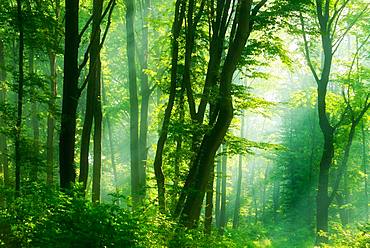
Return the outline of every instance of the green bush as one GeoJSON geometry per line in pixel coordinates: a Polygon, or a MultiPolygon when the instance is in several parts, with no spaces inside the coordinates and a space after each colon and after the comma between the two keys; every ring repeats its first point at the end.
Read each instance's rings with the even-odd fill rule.
{"type": "Polygon", "coordinates": [[[59,192],[50,190],[46,188],[32,186],[32,190],[28,189],[23,194],[8,205],[7,208],[0,211],[0,216],[1,244],[5,247],[51,247],[55,248],[62,247],[134,247],[146,247],[150,239],[156,228],[146,215],[134,214],[113,204],[93,204],[83,198],[77,196],[71,197],[59,192]]]}

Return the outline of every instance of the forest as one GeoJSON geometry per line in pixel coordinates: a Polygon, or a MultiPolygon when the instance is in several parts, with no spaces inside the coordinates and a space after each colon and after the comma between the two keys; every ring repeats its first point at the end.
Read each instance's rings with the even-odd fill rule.
{"type": "Polygon", "coordinates": [[[369,196],[370,130],[370,0],[158,0],[0,0],[0,247],[81,248],[126,247],[286,248],[333,247],[368,248],[370,244],[369,196]]]}

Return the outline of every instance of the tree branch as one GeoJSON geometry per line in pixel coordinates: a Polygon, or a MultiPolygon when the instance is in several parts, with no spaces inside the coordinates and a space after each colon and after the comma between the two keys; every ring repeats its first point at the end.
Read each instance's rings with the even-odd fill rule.
{"type": "Polygon", "coordinates": [[[347,34],[360,18],[367,10],[369,6],[369,4],[367,4],[365,8],[358,14],[354,20],[345,30],[333,44],[333,50],[332,55],[334,55],[338,49],[340,45],[344,38],[347,34]]]}
{"type": "Polygon", "coordinates": [[[314,77],[316,82],[318,83],[320,80],[316,71],[311,60],[311,58],[308,43],[306,35],[305,27],[304,22],[304,21],[301,11],[300,14],[300,19],[302,31],[303,38],[304,42],[305,56],[309,67],[314,77]]]}
{"type": "MultiPolygon", "coordinates": [[[[111,16],[113,12],[113,10],[116,4],[116,2],[115,0],[111,0],[108,4],[107,9],[106,9],[107,11],[109,6],[108,22],[106,26],[103,34],[102,39],[99,45],[99,54],[101,50],[105,41],[111,22],[111,16]]],[[[89,68],[89,72],[83,83],[79,89],[80,95],[86,86],[90,78],[91,73],[90,72],[96,68],[97,63],[92,64],[92,68],[89,68]]],[[[91,46],[91,43],[90,43],[87,51],[85,52],[89,51],[91,46]]],[[[86,59],[85,66],[87,62],[87,60],[86,59]]],[[[78,72],[80,73],[82,69],[81,67],[81,70],[78,72]]],[[[86,53],[85,54],[86,56],[86,53]]],[[[88,55],[87,56],[88,58],[88,55]]]]}

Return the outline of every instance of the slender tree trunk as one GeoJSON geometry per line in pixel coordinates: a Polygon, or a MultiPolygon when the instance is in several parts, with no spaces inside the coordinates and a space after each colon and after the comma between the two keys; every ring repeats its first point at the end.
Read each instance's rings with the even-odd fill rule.
{"type": "Polygon", "coordinates": [[[95,109],[94,114],[94,151],[93,174],[92,197],[92,202],[100,202],[100,194],[102,166],[101,154],[102,132],[102,111],[100,99],[100,92],[97,92],[99,95],[96,101],[95,109]]]}
{"type": "Polygon", "coordinates": [[[23,66],[24,62],[24,36],[23,17],[21,0],[17,0],[17,14],[18,18],[19,38],[19,61],[18,66],[19,74],[18,81],[17,104],[17,117],[15,129],[15,187],[16,195],[20,196],[20,190],[21,176],[20,172],[21,166],[21,137],[22,119],[23,97],[24,75],[24,70],[23,66]]]}
{"type": "MultiPolygon", "coordinates": [[[[96,82],[95,73],[96,67],[94,68],[92,59],[90,61],[90,65],[91,71],[89,72],[90,76],[87,88],[86,103],[86,107],[83,126],[81,139],[80,160],[80,168],[79,181],[82,182],[83,190],[86,191],[86,187],[88,178],[89,162],[90,142],[92,126],[94,117],[95,101],[95,90],[96,82]]],[[[90,42],[94,42],[93,40],[90,42]]],[[[96,61],[93,62],[96,63],[96,61]]]]}
{"type": "Polygon", "coordinates": [[[100,21],[102,13],[103,5],[103,0],[94,0],[93,5],[93,12],[92,35],[92,40],[90,56],[90,60],[93,66],[91,74],[91,78],[93,79],[94,87],[93,109],[94,129],[94,153],[93,168],[92,191],[92,202],[96,203],[100,201],[100,191],[101,169],[101,154],[102,132],[102,118],[101,95],[101,72],[100,49],[100,35],[101,31],[100,26],[100,21]]]}
{"type": "MultiPolygon", "coordinates": [[[[180,220],[186,227],[191,228],[196,227],[198,222],[205,192],[213,166],[214,157],[225,136],[229,126],[233,117],[233,109],[231,91],[231,81],[242,52],[250,34],[253,25],[250,21],[250,17],[252,1],[248,0],[240,0],[237,4],[237,12],[235,15],[232,26],[237,27],[231,35],[230,43],[228,52],[224,62],[220,76],[220,83],[218,103],[218,114],[212,127],[204,136],[200,146],[196,154],[193,165],[197,172],[186,197],[180,220]]],[[[188,176],[193,176],[190,172],[188,176]]]]}
{"type": "Polygon", "coordinates": [[[220,214],[221,196],[221,178],[222,170],[221,172],[222,163],[222,159],[220,156],[218,160],[217,159],[216,174],[216,193],[215,208],[215,212],[216,226],[219,230],[220,226],[220,214]]]}
{"type": "Polygon", "coordinates": [[[254,209],[254,223],[257,224],[258,220],[258,207],[256,191],[255,178],[254,179],[256,172],[256,166],[255,157],[253,163],[251,167],[251,172],[250,177],[251,177],[250,181],[250,185],[252,201],[252,205],[254,209]]]}
{"type": "MultiPolygon", "coordinates": [[[[40,127],[38,113],[38,108],[37,104],[36,99],[32,99],[31,106],[31,120],[33,132],[33,137],[34,141],[33,142],[34,155],[37,159],[39,157],[40,143],[40,127]]],[[[31,46],[29,53],[29,76],[33,77],[32,76],[34,73],[34,52],[32,47],[31,46]]],[[[30,177],[33,182],[37,182],[38,172],[38,163],[32,163],[32,168],[30,172],[30,177]]]]}
{"type": "MultiPolygon", "coordinates": [[[[348,162],[351,148],[355,134],[356,125],[352,124],[351,127],[347,142],[345,148],[344,154],[341,167],[343,171],[343,195],[344,193],[343,201],[344,205],[349,203],[348,172],[348,162]]],[[[349,209],[345,208],[344,210],[343,208],[343,217],[342,222],[343,226],[345,226],[349,223],[350,219],[350,214],[349,209]]],[[[333,189],[336,190],[338,189],[333,189]]]]}
{"type": "Polygon", "coordinates": [[[274,181],[273,188],[273,209],[274,223],[277,223],[278,221],[278,211],[280,207],[279,198],[280,200],[280,185],[279,181],[275,179],[274,181]]]}
{"type": "Polygon", "coordinates": [[[315,162],[316,137],[317,136],[316,131],[316,126],[317,120],[315,111],[313,111],[313,117],[311,123],[311,148],[310,157],[308,177],[308,185],[307,206],[307,222],[310,226],[312,223],[312,221],[314,217],[314,208],[313,204],[311,204],[314,197],[313,194],[314,194],[313,189],[313,177],[315,162]]]}
{"type": "Polygon", "coordinates": [[[242,174],[243,156],[241,155],[239,155],[238,168],[238,174],[236,188],[235,202],[233,218],[233,229],[234,229],[238,228],[239,224],[240,213],[241,197],[242,178],[242,174]]]}
{"type": "Polygon", "coordinates": [[[185,7],[185,3],[183,3],[183,0],[176,0],[175,15],[172,28],[172,43],[171,74],[170,93],[162,124],[162,126],[157,144],[157,148],[155,156],[154,165],[154,170],[157,183],[159,208],[161,212],[164,213],[166,208],[165,191],[165,180],[162,168],[162,163],[164,146],[167,139],[168,129],[170,123],[170,119],[172,111],[174,104],[176,94],[177,78],[177,72],[179,52],[179,47],[178,38],[180,34],[182,24],[184,16],[185,7]]]}
{"type": "Polygon", "coordinates": [[[324,137],[324,145],[320,162],[319,171],[319,178],[317,196],[316,230],[317,234],[316,241],[317,244],[323,243],[327,243],[328,240],[326,235],[320,235],[321,232],[328,233],[328,213],[330,202],[329,203],[328,190],[329,172],[334,154],[334,133],[335,129],[330,124],[326,108],[326,102],[327,86],[328,86],[332,62],[332,46],[330,37],[330,33],[326,31],[322,33],[322,42],[324,54],[323,71],[322,69],[321,78],[317,82],[317,88],[318,98],[317,102],[319,121],[321,131],[324,137]]]}
{"type": "Polygon", "coordinates": [[[364,177],[364,194],[365,212],[365,220],[368,221],[369,219],[369,208],[368,201],[368,191],[367,164],[368,159],[367,158],[368,156],[366,152],[366,136],[364,120],[363,119],[361,127],[362,135],[362,162],[364,177]]]}
{"type": "MultiPolygon", "coordinates": [[[[238,166],[238,175],[236,189],[236,193],[233,221],[233,228],[236,229],[239,225],[239,219],[240,211],[241,199],[242,179],[243,156],[240,153],[239,157],[238,166]]],[[[242,120],[240,130],[241,139],[242,138],[244,138],[245,122],[245,118],[243,115],[241,116],[242,120]]]]}
{"type": "Polygon", "coordinates": [[[267,181],[269,174],[269,167],[268,164],[265,170],[264,178],[263,182],[262,199],[262,209],[261,218],[263,222],[265,218],[266,202],[266,194],[268,181],[267,181]]]}
{"type": "Polygon", "coordinates": [[[51,186],[54,182],[54,144],[55,122],[55,116],[56,112],[55,105],[55,101],[57,94],[57,83],[56,60],[56,55],[53,51],[49,51],[49,55],[50,73],[51,77],[50,86],[50,97],[48,105],[47,131],[46,155],[47,159],[47,184],[51,186]]]}
{"type": "Polygon", "coordinates": [[[214,169],[211,173],[210,181],[207,190],[206,201],[205,212],[204,231],[205,234],[211,234],[212,221],[213,203],[213,196],[214,190],[213,192],[214,176],[214,169]]]}
{"type": "Polygon", "coordinates": [[[76,115],[78,103],[78,101],[80,94],[78,86],[78,79],[79,75],[78,62],[79,35],[78,28],[78,18],[79,0],[65,0],[65,36],[64,71],[63,94],[62,107],[61,126],[59,146],[60,178],[60,187],[64,190],[70,188],[74,182],[76,177],[74,160],[75,154],[76,115]]]}
{"type": "MultiPolygon", "coordinates": [[[[178,134],[175,138],[176,144],[175,158],[174,169],[174,189],[175,193],[174,195],[174,199],[176,199],[179,192],[180,169],[181,161],[181,154],[183,138],[182,134],[178,134]]],[[[179,119],[180,123],[184,123],[185,119],[185,92],[185,88],[183,80],[181,82],[181,88],[179,94],[179,104],[178,111],[179,119]]]]}
{"type": "Polygon", "coordinates": [[[135,4],[134,0],[126,0],[126,20],[127,42],[127,52],[128,64],[129,84],[130,106],[130,144],[131,166],[131,190],[132,200],[134,208],[140,205],[140,203],[143,199],[142,190],[144,190],[140,188],[140,173],[139,166],[140,168],[139,153],[139,117],[139,111],[137,91],[136,63],[135,48],[136,47],[134,26],[135,20],[135,4]]]}
{"type": "Polygon", "coordinates": [[[222,166],[221,171],[222,169],[221,177],[222,175],[222,178],[221,183],[222,181],[221,188],[221,197],[220,216],[220,221],[219,234],[222,235],[224,234],[224,230],[226,226],[227,222],[226,209],[226,202],[227,198],[226,194],[227,184],[227,147],[228,146],[224,145],[223,146],[222,166]]]}
{"type": "MultiPolygon", "coordinates": [[[[3,184],[5,187],[9,186],[9,177],[8,160],[7,141],[7,137],[5,133],[0,132],[0,166],[2,170],[3,174],[3,184]]],[[[0,104],[1,106],[5,106],[6,102],[6,87],[5,82],[6,78],[5,59],[5,49],[4,44],[2,40],[0,40],[0,104]]],[[[2,117],[1,119],[0,117],[0,128],[5,128],[3,129],[4,131],[6,127],[5,122],[2,117]]]]}
{"type": "Polygon", "coordinates": [[[142,192],[142,196],[145,197],[146,193],[146,168],[148,148],[147,142],[148,130],[148,121],[149,101],[151,93],[149,86],[148,74],[144,71],[148,69],[148,26],[149,24],[147,20],[149,18],[150,4],[150,0],[143,0],[142,3],[142,48],[141,59],[142,69],[140,74],[141,88],[141,106],[140,119],[139,150],[140,154],[139,155],[140,164],[139,169],[140,183],[140,187],[142,192]]]}
{"type": "MultiPolygon", "coordinates": [[[[53,49],[49,49],[49,59],[50,75],[51,79],[50,84],[50,98],[48,104],[47,130],[46,156],[47,158],[47,181],[46,179],[48,185],[54,185],[54,140],[56,120],[55,115],[56,117],[56,109],[57,85],[57,72],[56,53],[53,49]]],[[[57,21],[60,22],[60,0],[55,0],[55,16],[57,21]]],[[[58,45],[57,43],[54,45],[58,45]]]]}
{"type": "MultiPolygon", "coordinates": [[[[118,192],[118,178],[116,164],[115,152],[114,148],[113,131],[112,129],[110,116],[107,112],[105,115],[106,123],[108,131],[109,146],[110,152],[111,163],[113,172],[114,180],[114,184],[116,191],[117,194],[118,192]]],[[[102,79],[102,90],[103,104],[107,104],[107,99],[106,94],[104,81],[102,79]]]]}

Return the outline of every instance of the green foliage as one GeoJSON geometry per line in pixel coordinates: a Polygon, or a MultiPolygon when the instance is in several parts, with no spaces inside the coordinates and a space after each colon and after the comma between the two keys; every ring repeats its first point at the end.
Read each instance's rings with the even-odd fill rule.
{"type": "Polygon", "coordinates": [[[339,224],[334,226],[334,233],[330,235],[329,236],[329,240],[332,242],[328,245],[323,246],[326,248],[332,247],[341,248],[347,247],[356,248],[365,248],[369,247],[370,241],[370,223],[368,223],[364,225],[359,225],[356,229],[352,228],[348,229],[344,228],[340,225],[339,224]]]}
{"type": "Polygon", "coordinates": [[[0,225],[3,233],[1,237],[2,247],[104,247],[145,247],[149,244],[153,234],[158,232],[162,224],[153,222],[148,219],[146,215],[136,214],[132,213],[113,204],[101,204],[95,205],[77,195],[73,197],[49,189],[43,186],[42,187],[33,185],[23,191],[22,197],[16,199],[5,209],[1,210],[0,225]]]}

